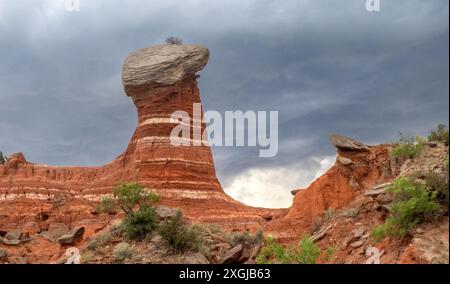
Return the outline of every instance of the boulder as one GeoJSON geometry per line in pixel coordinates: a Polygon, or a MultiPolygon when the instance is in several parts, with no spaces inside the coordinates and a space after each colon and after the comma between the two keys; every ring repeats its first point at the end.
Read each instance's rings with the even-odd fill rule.
{"type": "Polygon", "coordinates": [[[363,143],[350,138],[342,135],[335,134],[331,134],[329,138],[332,145],[341,150],[358,151],[367,151],[371,149],[368,146],[363,143]]]}
{"type": "Polygon", "coordinates": [[[16,231],[11,231],[6,233],[5,238],[8,240],[21,240],[23,235],[22,231],[18,230],[14,230],[16,231]]]}
{"type": "Polygon", "coordinates": [[[85,228],[83,227],[77,227],[72,230],[67,234],[64,235],[59,238],[58,239],[58,243],[62,244],[63,245],[70,245],[82,240],[85,230],[85,228]]]}
{"type": "Polygon", "coordinates": [[[338,162],[346,166],[350,165],[354,162],[350,159],[345,157],[339,156],[337,158],[338,162]]]}
{"type": "Polygon", "coordinates": [[[367,230],[363,227],[358,227],[360,228],[357,228],[353,230],[352,229],[353,238],[357,238],[357,239],[362,237],[366,231],[367,230]]]}
{"type": "Polygon", "coordinates": [[[354,248],[358,248],[362,246],[364,244],[363,241],[357,241],[352,243],[351,242],[350,247],[354,248]]]}
{"type": "Polygon", "coordinates": [[[16,246],[20,245],[21,241],[19,240],[9,240],[5,238],[0,237],[0,243],[2,243],[9,246],[16,246]]]}
{"type": "Polygon", "coordinates": [[[297,190],[293,190],[292,189],[291,194],[295,196],[297,193],[301,191],[301,189],[295,189],[297,190]]]}
{"type": "Polygon", "coordinates": [[[58,239],[62,236],[69,233],[69,229],[67,225],[63,223],[52,223],[51,225],[50,223],[48,230],[39,234],[43,237],[53,242],[57,242],[58,239]]]}
{"type": "Polygon", "coordinates": [[[209,50],[205,47],[198,45],[192,45],[162,44],[138,50],[130,54],[125,61],[122,73],[122,81],[126,89],[130,87],[149,86],[160,86],[171,85],[190,75],[194,76],[196,72],[200,71],[206,65],[209,58],[209,50]]]}

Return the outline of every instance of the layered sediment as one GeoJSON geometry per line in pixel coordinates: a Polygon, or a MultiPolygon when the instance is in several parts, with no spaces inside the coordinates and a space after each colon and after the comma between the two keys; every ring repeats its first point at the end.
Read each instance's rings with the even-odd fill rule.
{"type": "MultiPolygon", "coordinates": [[[[213,222],[236,228],[245,228],[259,226],[268,219],[283,214],[284,210],[275,210],[250,208],[234,200],[225,194],[216,176],[213,158],[209,146],[204,143],[194,147],[194,135],[190,135],[190,146],[174,146],[170,139],[171,132],[180,122],[171,118],[172,112],[183,111],[194,119],[193,104],[201,104],[200,92],[197,84],[198,73],[207,63],[209,56],[209,50],[203,46],[166,44],[139,50],[129,55],[124,64],[122,75],[124,90],[132,100],[137,110],[138,125],[125,152],[110,163],[100,167],[56,167],[28,162],[22,153],[14,154],[0,169],[0,227],[22,226],[30,222],[42,222],[39,216],[43,214],[50,215],[45,222],[67,221],[67,214],[58,209],[53,213],[48,205],[56,199],[85,201],[78,213],[70,217],[72,221],[88,218],[91,210],[85,203],[99,201],[106,195],[110,195],[114,186],[122,182],[137,182],[159,194],[163,204],[181,208],[189,218],[202,222],[213,222]],[[17,206],[14,204],[26,204],[28,200],[33,200],[29,206],[17,206]]],[[[191,119],[189,126],[192,132],[197,127],[202,133],[206,124],[191,119]]]]}

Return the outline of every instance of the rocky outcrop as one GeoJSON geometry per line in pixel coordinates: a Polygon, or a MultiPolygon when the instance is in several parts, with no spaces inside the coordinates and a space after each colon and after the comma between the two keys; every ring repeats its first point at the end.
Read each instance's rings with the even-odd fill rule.
{"type": "Polygon", "coordinates": [[[334,134],[330,136],[330,141],[337,149],[339,159],[327,172],[315,181],[307,188],[302,190],[294,191],[295,195],[293,203],[286,217],[281,220],[276,220],[267,225],[267,230],[273,232],[282,240],[288,241],[300,234],[310,232],[313,224],[322,218],[327,210],[334,210],[342,208],[352,202],[355,198],[374,185],[390,181],[393,177],[391,173],[389,159],[390,145],[368,146],[363,143],[341,135],[334,134]],[[342,163],[343,159],[352,161],[350,163],[342,163]]]}

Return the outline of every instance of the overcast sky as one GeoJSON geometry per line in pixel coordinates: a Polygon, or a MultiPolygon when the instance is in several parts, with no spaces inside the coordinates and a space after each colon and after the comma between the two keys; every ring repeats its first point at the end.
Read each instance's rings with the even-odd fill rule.
{"type": "Polygon", "coordinates": [[[273,158],[258,158],[258,148],[217,148],[213,150],[218,176],[227,193],[248,204],[271,207],[290,206],[292,189],[305,187],[335,162],[335,151],[326,138],[330,132],[341,133],[369,143],[380,143],[394,140],[399,130],[424,135],[440,121],[448,124],[449,106],[449,0],[381,0],[381,12],[369,12],[365,8],[365,0],[231,0],[141,1],[80,0],[80,12],[67,12],[63,0],[0,0],[0,150],[6,153],[24,152],[29,161],[58,165],[100,165],[111,160],[124,151],[135,127],[137,118],[133,104],[124,94],[121,83],[121,67],[126,56],[133,50],[162,42],[169,36],[181,36],[186,43],[203,44],[211,51],[209,65],[201,72],[200,85],[205,110],[279,110],[279,154],[273,158]]]}

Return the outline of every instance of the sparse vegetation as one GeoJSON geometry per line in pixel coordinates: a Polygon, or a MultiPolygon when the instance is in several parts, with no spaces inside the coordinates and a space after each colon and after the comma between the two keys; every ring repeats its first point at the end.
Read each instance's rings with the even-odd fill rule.
{"type": "Polygon", "coordinates": [[[111,197],[103,197],[100,205],[97,205],[95,211],[98,213],[117,214],[117,207],[111,197]]]}
{"type": "Polygon", "coordinates": [[[266,238],[265,245],[257,257],[255,261],[259,264],[314,264],[318,261],[321,251],[319,247],[313,242],[309,236],[304,236],[299,242],[298,246],[286,245],[288,246],[282,246],[271,237],[266,238]]]}
{"type": "Polygon", "coordinates": [[[436,129],[431,131],[428,137],[428,140],[431,141],[439,142],[447,146],[449,146],[449,131],[446,125],[442,124],[439,124],[436,129]]]}
{"type": "Polygon", "coordinates": [[[127,242],[124,242],[117,244],[113,250],[116,261],[117,262],[122,262],[127,259],[132,257],[134,252],[130,244],[126,243],[127,242]]]}
{"type": "Polygon", "coordinates": [[[263,231],[262,230],[258,230],[254,235],[250,234],[248,231],[232,233],[230,237],[230,245],[235,246],[239,244],[248,245],[252,245],[257,244],[263,241],[264,239],[263,231]]]}
{"type": "Polygon", "coordinates": [[[94,259],[95,256],[93,252],[91,251],[87,251],[85,252],[81,255],[80,263],[81,262],[83,264],[87,264],[91,263],[94,259]]]}
{"type": "Polygon", "coordinates": [[[199,251],[202,245],[202,241],[201,231],[199,227],[195,226],[187,226],[183,221],[183,217],[182,213],[179,209],[176,215],[167,219],[163,221],[158,230],[159,233],[163,239],[167,240],[171,247],[177,251],[181,251],[189,249],[193,251],[199,251]]]}
{"type": "Polygon", "coordinates": [[[0,150],[0,164],[4,164],[6,162],[7,158],[8,157],[4,156],[2,152],[0,150]]]}
{"type": "Polygon", "coordinates": [[[324,221],[326,222],[331,220],[335,217],[336,213],[334,209],[330,207],[328,207],[325,212],[324,217],[324,221]]]}
{"type": "Polygon", "coordinates": [[[372,235],[377,242],[387,236],[404,238],[408,233],[412,229],[422,222],[434,219],[441,209],[440,205],[437,201],[437,192],[430,191],[425,184],[415,182],[409,178],[400,178],[395,181],[389,190],[394,194],[395,198],[394,202],[390,206],[390,215],[383,225],[377,227],[373,230],[372,235]]]}
{"type": "Polygon", "coordinates": [[[89,242],[86,247],[89,250],[94,251],[98,248],[104,247],[110,240],[112,237],[112,236],[111,232],[107,232],[100,235],[94,239],[89,242]]]}
{"type": "Polygon", "coordinates": [[[398,140],[394,144],[394,148],[392,154],[395,157],[412,159],[416,157],[423,149],[425,144],[425,139],[419,136],[414,137],[413,135],[409,134],[404,134],[400,132],[398,140]]]}
{"type": "Polygon", "coordinates": [[[166,38],[165,42],[169,44],[172,44],[179,45],[183,44],[183,40],[179,37],[176,37],[173,36],[166,38]]]}
{"type": "Polygon", "coordinates": [[[313,233],[320,229],[323,225],[325,223],[325,219],[323,217],[317,216],[319,217],[314,218],[311,225],[310,229],[311,233],[313,233]]]}
{"type": "Polygon", "coordinates": [[[361,208],[350,208],[344,211],[342,211],[340,215],[348,218],[353,218],[357,216],[358,216],[360,209],[361,208]]]}
{"type": "Polygon", "coordinates": [[[429,191],[436,194],[437,201],[448,209],[449,205],[449,179],[448,168],[447,168],[445,173],[443,174],[438,173],[434,172],[429,172],[425,177],[425,182],[427,186],[429,191]]]}

